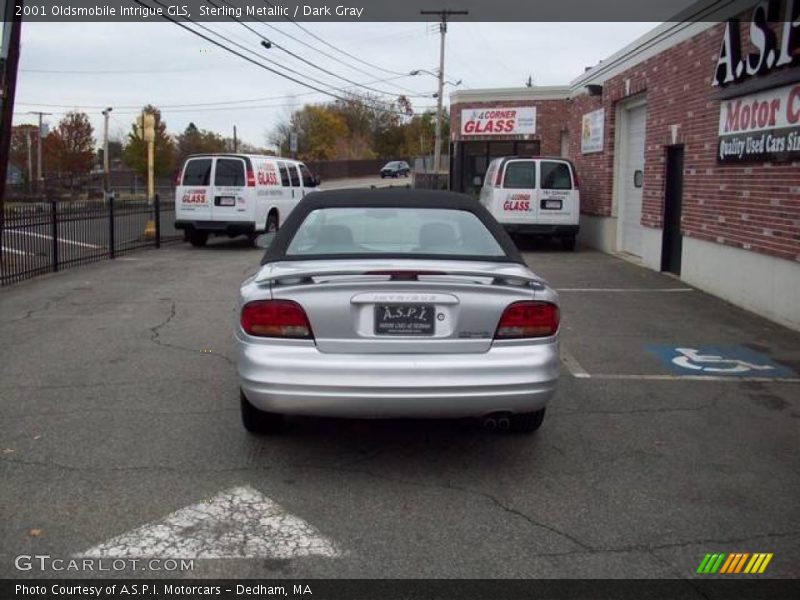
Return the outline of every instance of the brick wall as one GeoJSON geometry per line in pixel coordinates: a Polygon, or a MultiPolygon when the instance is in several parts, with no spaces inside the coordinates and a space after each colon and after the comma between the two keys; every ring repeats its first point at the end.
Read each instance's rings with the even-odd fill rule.
{"type": "Polygon", "coordinates": [[[482,102],[472,102],[452,105],[450,110],[451,120],[450,130],[455,140],[460,141],[539,140],[541,155],[560,155],[560,147],[561,131],[566,125],[569,112],[567,99],[557,99],[555,100],[529,100],[482,102]],[[470,136],[461,136],[461,110],[468,108],[490,109],[535,106],[537,110],[536,117],[536,133],[528,138],[522,135],[470,136]]]}
{"type": "MultiPolygon", "coordinates": [[[[612,197],[615,112],[619,102],[638,94],[646,95],[647,107],[642,223],[646,227],[662,227],[666,149],[671,142],[671,126],[678,125],[677,143],[684,144],[683,235],[793,260],[800,260],[800,161],[785,163],[760,162],[729,164],[717,163],[717,133],[720,103],[714,96],[719,89],[710,85],[723,35],[724,23],[716,25],[604,82],[602,98],[582,95],[572,99],[568,124],[570,135],[570,156],[576,163],[581,180],[583,213],[608,217],[611,213],[612,197]],[[605,107],[604,153],[582,155],[580,148],[581,116],[599,107],[605,107]]],[[[748,52],[749,13],[741,16],[742,53],[748,52]]]]}

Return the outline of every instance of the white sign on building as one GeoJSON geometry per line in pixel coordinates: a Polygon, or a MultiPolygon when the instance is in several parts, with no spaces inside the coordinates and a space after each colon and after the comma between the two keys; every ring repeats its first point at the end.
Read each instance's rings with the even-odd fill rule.
{"type": "Polygon", "coordinates": [[[582,118],[581,151],[584,154],[603,151],[604,123],[604,109],[603,108],[584,114],[582,118]]]}
{"type": "Polygon", "coordinates": [[[462,109],[461,118],[461,133],[465,136],[476,135],[509,135],[532,134],[536,133],[536,107],[523,107],[475,108],[462,109]]]}

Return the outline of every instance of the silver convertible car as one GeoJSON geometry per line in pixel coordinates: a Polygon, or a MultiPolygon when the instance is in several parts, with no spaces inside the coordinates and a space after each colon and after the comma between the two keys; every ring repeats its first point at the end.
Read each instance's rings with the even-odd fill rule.
{"type": "Polygon", "coordinates": [[[278,429],[284,414],[368,418],[430,417],[435,418],[482,417],[486,426],[522,432],[534,431],[541,425],[547,403],[555,392],[559,371],[559,311],[557,294],[528,268],[508,235],[487,211],[471,197],[455,193],[400,189],[323,191],[309,195],[299,203],[269,243],[259,271],[242,284],[239,299],[239,321],[235,331],[242,417],[247,431],[266,432],[278,429]]]}

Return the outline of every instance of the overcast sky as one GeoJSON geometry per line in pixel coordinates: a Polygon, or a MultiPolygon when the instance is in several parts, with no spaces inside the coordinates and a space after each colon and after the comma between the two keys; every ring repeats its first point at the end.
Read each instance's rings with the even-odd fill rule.
{"type": "MultiPolygon", "coordinates": [[[[27,23],[23,24],[22,49],[16,99],[15,124],[35,121],[27,111],[38,110],[57,113],[45,119],[53,125],[68,109],[80,109],[90,114],[98,142],[102,134],[102,107],[112,106],[111,137],[121,137],[129,130],[137,109],[149,102],[161,109],[170,132],[179,133],[191,122],[229,137],[235,124],[241,140],[264,146],[267,134],[281,118],[304,103],[325,101],[326,97],[251,64],[170,23],[27,23]]],[[[563,85],[654,27],[656,23],[489,23],[453,22],[448,27],[445,76],[452,81],[463,80],[460,89],[523,86],[530,73],[536,85],[563,85]]],[[[271,29],[261,23],[250,23],[257,32],[316,65],[358,83],[394,78],[369,85],[394,94],[411,93],[428,96],[410,98],[416,110],[435,105],[436,79],[428,75],[396,78],[415,69],[438,69],[439,39],[437,25],[429,23],[304,23],[304,28],[369,65],[333,50],[292,23],[279,22],[271,29]],[[318,52],[318,48],[340,61],[318,52]]],[[[310,82],[311,76],[330,88],[351,86],[293,58],[275,46],[269,50],[260,47],[260,37],[236,23],[205,23],[209,27],[258,54],[303,74],[297,78],[310,82]]]]}

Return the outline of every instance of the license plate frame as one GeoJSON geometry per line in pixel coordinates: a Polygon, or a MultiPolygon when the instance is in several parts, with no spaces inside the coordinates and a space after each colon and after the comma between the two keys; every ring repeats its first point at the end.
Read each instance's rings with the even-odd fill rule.
{"type": "Polygon", "coordinates": [[[435,332],[435,308],[433,304],[405,303],[396,303],[394,304],[375,304],[374,309],[374,332],[376,336],[398,336],[431,337],[435,332]]]}
{"type": "Polygon", "coordinates": [[[542,208],[546,210],[561,210],[563,206],[563,201],[560,199],[545,199],[542,203],[542,208]]]}

